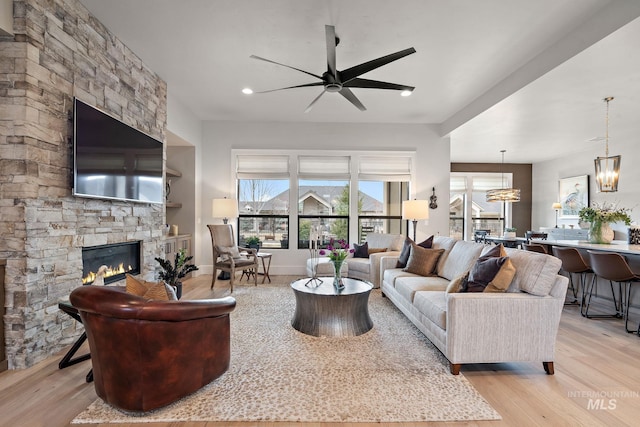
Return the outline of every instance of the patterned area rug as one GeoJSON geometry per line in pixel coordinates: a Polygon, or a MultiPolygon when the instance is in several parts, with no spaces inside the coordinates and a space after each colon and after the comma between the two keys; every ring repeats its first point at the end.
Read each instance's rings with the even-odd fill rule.
{"type": "Polygon", "coordinates": [[[232,346],[231,367],[224,375],[197,392],[171,405],[138,417],[124,414],[98,399],[74,419],[72,423],[128,423],[186,421],[276,421],[299,422],[403,422],[489,420],[501,419],[500,415],[488,404],[462,375],[454,376],[449,373],[447,361],[431,343],[377,290],[371,291],[370,312],[374,325],[372,330],[358,337],[344,338],[321,338],[304,335],[289,325],[295,308],[295,298],[288,285],[257,286],[239,286],[233,291],[238,305],[231,318],[232,346]]]}

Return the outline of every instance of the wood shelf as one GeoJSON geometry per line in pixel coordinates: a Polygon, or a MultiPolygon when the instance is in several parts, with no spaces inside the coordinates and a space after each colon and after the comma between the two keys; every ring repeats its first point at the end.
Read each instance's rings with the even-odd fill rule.
{"type": "Polygon", "coordinates": [[[175,170],[168,167],[166,169],[166,175],[172,177],[181,177],[182,175],[182,173],[176,170],[175,170]]]}
{"type": "Polygon", "coordinates": [[[182,207],[182,203],[176,202],[168,202],[165,204],[166,208],[180,208],[182,207]]]}

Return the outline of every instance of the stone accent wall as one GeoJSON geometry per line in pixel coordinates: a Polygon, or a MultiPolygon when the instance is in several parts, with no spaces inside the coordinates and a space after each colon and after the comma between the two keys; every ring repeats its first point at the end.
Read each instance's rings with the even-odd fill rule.
{"type": "Polygon", "coordinates": [[[0,40],[0,227],[0,259],[6,259],[6,308],[5,323],[6,349],[10,369],[25,368],[57,352],[74,341],[83,328],[59,310],[56,303],[81,284],[82,268],[81,247],[135,240],[143,241],[142,276],[152,279],[156,269],[155,256],[162,256],[162,226],[165,222],[164,206],[79,198],[71,196],[72,177],[71,110],[74,96],[111,114],[129,124],[165,142],[166,122],[166,84],[98,21],[76,0],[15,0],[14,5],[14,38],[0,40]]]}

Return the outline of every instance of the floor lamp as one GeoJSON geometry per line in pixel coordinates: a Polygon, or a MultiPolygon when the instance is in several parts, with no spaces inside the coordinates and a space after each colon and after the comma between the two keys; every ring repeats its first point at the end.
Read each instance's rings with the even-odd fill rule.
{"type": "Polygon", "coordinates": [[[403,201],[402,206],[402,220],[411,220],[413,224],[413,239],[415,243],[416,237],[417,222],[420,220],[425,220],[429,218],[429,202],[426,200],[417,200],[409,200],[403,201]]]}
{"type": "MultiPolygon", "coordinates": [[[[212,217],[222,219],[224,224],[228,223],[229,218],[234,218],[238,217],[238,204],[237,200],[233,199],[229,199],[225,197],[221,199],[212,199],[212,217]]],[[[224,280],[230,280],[230,272],[221,271],[217,279],[224,280]]]]}
{"type": "Polygon", "coordinates": [[[557,202],[552,204],[552,209],[556,210],[555,211],[556,220],[555,223],[555,228],[558,228],[558,214],[562,207],[561,203],[560,203],[557,202]]]}

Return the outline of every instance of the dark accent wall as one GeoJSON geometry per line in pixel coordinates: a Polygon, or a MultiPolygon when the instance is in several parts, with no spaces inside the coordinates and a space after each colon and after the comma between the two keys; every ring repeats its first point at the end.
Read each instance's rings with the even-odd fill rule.
{"type": "Polygon", "coordinates": [[[512,208],[513,218],[512,224],[517,230],[517,236],[523,236],[526,231],[531,230],[532,216],[532,164],[511,164],[507,163],[503,164],[485,163],[451,163],[451,172],[479,172],[492,173],[501,172],[513,174],[513,187],[521,189],[521,201],[513,204],[512,208]]]}

